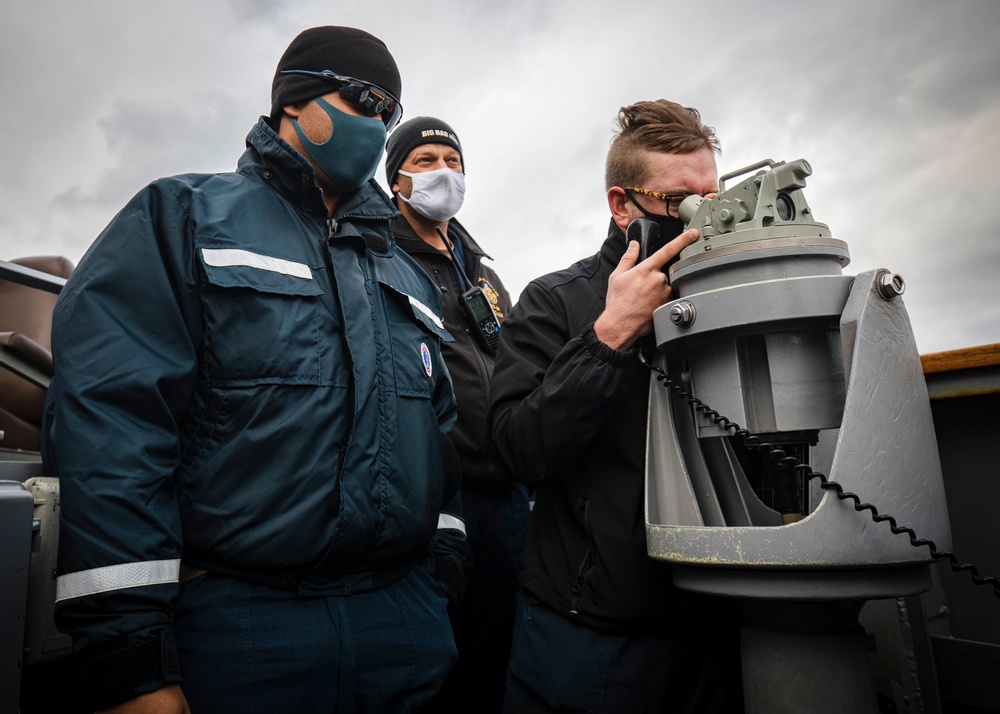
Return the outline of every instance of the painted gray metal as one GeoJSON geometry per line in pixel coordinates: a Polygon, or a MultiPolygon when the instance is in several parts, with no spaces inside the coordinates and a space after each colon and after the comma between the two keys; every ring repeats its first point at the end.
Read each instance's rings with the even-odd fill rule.
{"type": "Polygon", "coordinates": [[[0,480],[0,584],[0,681],[0,712],[18,712],[22,664],[22,653],[32,535],[32,522],[33,500],[30,494],[19,481],[0,480]]]}
{"type": "MultiPolygon", "coordinates": [[[[877,293],[875,270],[856,277],[841,320],[844,371],[847,382],[843,418],[830,477],[925,537],[933,539],[941,550],[951,547],[950,529],[930,408],[916,347],[902,299],[886,301],[877,293]]],[[[704,566],[764,568],[784,567],[845,569],[911,565],[929,561],[926,548],[913,548],[905,536],[892,534],[887,523],[878,524],[828,492],[813,512],[799,522],[783,526],[705,526],[696,500],[684,495],[696,493],[688,458],[671,427],[673,420],[662,385],[652,383],[647,470],[647,525],[649,556],[677,563],[704,566]]]]}
{"type": "Polygon", "coordinates": [[[934,373],[926,375],[926,380],[930,399],[942,399],[972,397],[994,394],[1000,394],[1000,365],[992,365],[952,371],[934,373]]]}
{"type": "MultiPolygon", "coordinates": [[[[752,282],[696,293],[663,306],[653,314],[657,347],[664,353],[686,353],[689,358],[693,392],[712,407],[755,433],[793,432],[834,428],[840,424],[844,394],[843,371],[835,333],[853,278],[837,274],[752,282]],[[691,303],[695,317],[690,326],[678,326],[671,317],[672,308],[683,301],[691,303]]],[[[710,423],[699,424],[699,436],[722,435],[723,431],[710,423]]]]}
{"type": "Polygon", "coordinates": [[[662,306],[655,311],[653,316],[657,347],[664,352],[678,351],[684,347],[677,341],[700,337],[711,338],[711,332],[749,327],[755,332],[776,329],[787,329],[787,324],[826,318],[840,320],[854,276],[824,275],[771,280],[733,285],[690,295],[662,306]],[[685,301],[694,305],[696,316],[690,327],[679,327],[669,318],[672,306],[685,301]]]}
{"type": "Polygon", "coordinates": [[[24,485],[32,494],[34,501],[34,516],[40,524],[40,537],[39,550],[31,554],[31,567],[24,642],[24,666],[33,666],[69,655],[72,647],[72,637],[59,632],[54,623],[54,615],[56,595],[56,569],[60,503],[59,490],[59,480],[55,478],[38,477],[28,479],[24,485]]]}
{"type": "Polygon", "coordinates": [[[4,260],[0,260],[0,279],[14,282],[55,294],[59,294],[66,283],[66,279],[4,260]]]}
{"type": "MultiPolygon", "coordinates": [[[[670,281],[678,297],[687,297],[696,293],[723,287],[771,280],[824,275],[842,275],[844,266],[850,261],[846,243],[836,239],[792,236],[785,238],[771,238],[739,243],[727,247],[712,249],[711,243],[699,241],[693,244],[706,251],[681,260],[670,269],[670,281]]],[[[794,233],[794,228],[786,227],[789,233],[794,233]]]]}
{"type": "MultiPolygon", "coordinates": [[[[795,633],[769,627],[756,627],[744,625],[741,630],[743,684],[746,714],[854,714],[879,711],[868,662],[864,632],[857,630],[834,633],[795,633]]],[[[816,612],[816,618],[821,619],[824,613],[816,612]]]]}

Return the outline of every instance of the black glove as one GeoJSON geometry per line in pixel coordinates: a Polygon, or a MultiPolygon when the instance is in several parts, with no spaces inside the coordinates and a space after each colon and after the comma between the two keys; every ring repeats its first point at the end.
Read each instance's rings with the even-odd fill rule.
{"type": "Polygon", "coordinates": [[[432,558],[432,565],[429,569],[445,590],[449,600],[448,611],[453,623],[460,608],[468,577],[471,573],[471,557],[464,527],[464,523],[459,515],[461,511],[461,497],[457,493],[443,509],[439,526],[429,544],[428,549],[432,558]]]}
{"type": "Polygon", "coordinates": [[[441,583],[449,600],[448,611],[453,620],[462,603],[466,582],[466,565],[469,559],[467,552],[468,546],[464,535],[459,531],[447,529],[439,529],[432,540],[429,547],[433,560],[433,576],[441,583]]]}

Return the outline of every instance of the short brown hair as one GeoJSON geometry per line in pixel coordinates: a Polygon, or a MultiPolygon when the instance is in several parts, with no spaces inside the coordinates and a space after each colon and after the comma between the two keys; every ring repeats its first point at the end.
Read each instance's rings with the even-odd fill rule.
{"type": "Polygon", "coordinates": [[[647,180],[647,167],[644,154],[651,151],[666,153],[684,154],[707,148],[717,152],[721,150],[720,144],[713,128],[703,124],[698,110],[663,99],[652,101],[643,101],[620,109],[617,119],[620,131],[612,140],[607,158],[605,177],[606,189],[616,186],[639,186],[647,180]]]}

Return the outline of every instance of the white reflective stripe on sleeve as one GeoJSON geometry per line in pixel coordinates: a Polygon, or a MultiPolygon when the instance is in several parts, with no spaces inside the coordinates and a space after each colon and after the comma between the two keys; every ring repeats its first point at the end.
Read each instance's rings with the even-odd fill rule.
{"type": "Polygon", "coordinates": [[[453,529],[461,531],[464,534],[466,534],[466,529],[464,521],[457,517],[446,513],[439,513],[438,529],[453,529]]]}
{"type": "Polygon", "coordinates": [[[313,279],[312,272],[308,265],[239,249],[211,249],[203,248],[202,252],[205,263],[214,267],[223,267],[242,266],[255,268],[309,280],[313,279]]]}
{"type": "Polygon", "coordinates": [[[432,321],[434,325],[440,329],[444,329],[443,323],[440,317],[436,314],[427,306],[412,296],[407,295],[409,301],[412,306],[425,315],[432,321]]]}
{"type": "Polygon", "coordinates": [[[179,579],[180,559],[127,563],[71,573],[57,577],[56,602],[127,588],[170,583],[177,583],[179,579]]]}

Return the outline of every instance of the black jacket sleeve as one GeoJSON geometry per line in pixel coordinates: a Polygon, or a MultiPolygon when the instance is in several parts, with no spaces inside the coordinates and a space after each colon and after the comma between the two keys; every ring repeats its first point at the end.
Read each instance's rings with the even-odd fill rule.
{"type": "Polygon", "coordinates": [[[632,352],[618,352],[598,340],[592,326],[604,307],[603,294],[591,288],[581,290],[578,277],[575,286],[539,280],[526,287],[503,327],[491,387],[489,417],[497,450],[517,479],[532,488],[564,478],[597,434],[605,427],[626,392],[626,365],[635,358],[632,352]]]}

